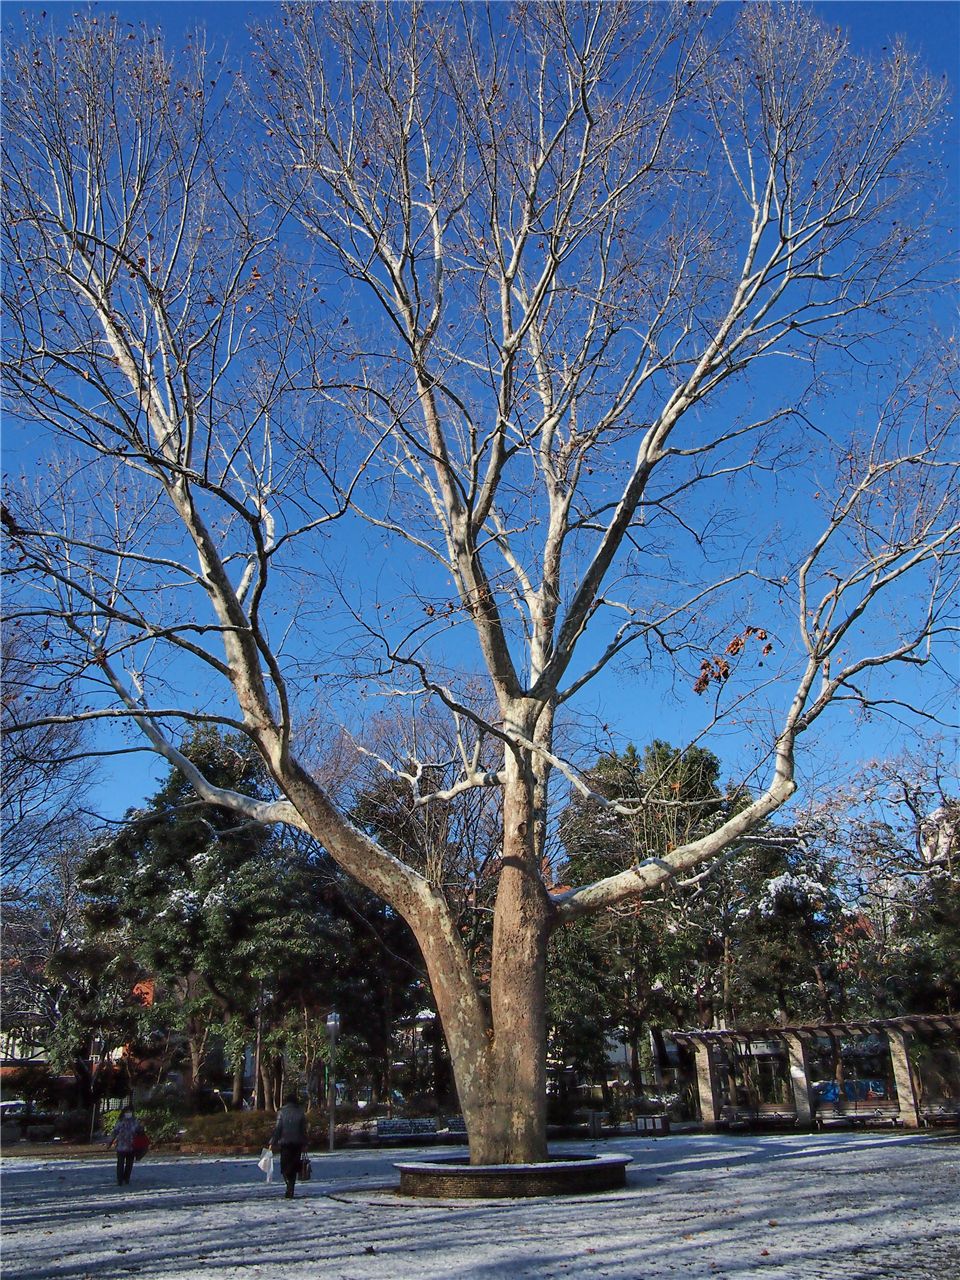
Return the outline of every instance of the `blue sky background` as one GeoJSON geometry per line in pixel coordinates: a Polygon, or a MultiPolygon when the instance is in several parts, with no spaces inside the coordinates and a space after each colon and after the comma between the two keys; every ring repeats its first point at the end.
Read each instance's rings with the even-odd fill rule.
{"type": "MultiPolygon", "coordinates": [[[[906,37],[912,47],[923,53],[929,66],[952,77],[960,58],[960,6],[953,0],[817,0],[809,5],[827,21],[844,29],[857,49],[865,53],[878,50],[898,33],[906,37]]],[[[125,14],[159,26],[176,37],[198,21],[219,38],[226,38],[238,48],[243,39],[243,26],[249,18],[268,14],[279,6],[266,0],[249,3],[239,0],[121,0],[113,4],[90,5],[91,9],[125,14]]],[[[7,1],[3,6],[5,22],[15,23],[18,12],[60,14],[67,17],[86,8],[74,0],[45,0],[41,3],[21,4],[7,1]]],[[[741,0],[725,0],[733,4],[741,0]]]]}
{"type": "MultiPolygon", "coordinates": [[[[960,5],[952,0],[922,0],[912,3],[846,0],[811,5],[829,24],[845,28],[857,53],[878,54],[899,34],[921,54],[931,70],[956,86],[960,78],[960,5]]],[[[651,721],[650,705],[657,692],[623,667],[599,679],[580,706],[585,713],[611,725],[621,745],[632,737],[641,747],[654,733],[678,744],[695,733],[703,708],[690,699],[660,699],[656,717],[651,721]],[[644,726],[631,733],[631,725],[644,726]]],[[[238,3],[233,0],[165,0],[126,0],[122,3],[90,6],[102,12],[117,12],[130,20],[161,26],[172,42],[181,39],[198,21],[206,27],[214,43],[226,42],[229,55],[240,60],[246,43],[245,22],[268,15],[278,7],[271,3],[238,3]]],[[[821,782],[825,771],[837,779],[857,760],[890,754],[905,741],[902,732],[877,720],[868,729],[840,708],[829,717],[830,723],[819,749],[806,759],[807,779],[821,782]]],[[[102,763],[102,781],[90,799],[94,809],[113,819],[147,795],[167,770],[151,753],[145,752],[102,763]]],[[[46,13],[56,22],[68,22],[80,5],[55,1],[42,4],[4,6],[4,27],[16,33],[19,12],[46,13]]],[[[30,443],[9,432],[5,434],[5,471],[22,466],[30,443]]],[[[953,204],[958,204],[958,177],[955,157],[946,157],[953,204]]],[[[731,740],[731,755],[724,762],[731,777],[737,773],[737,744],[731,740]]],[[[952,135],[960,142],[956,102],[952,114],[952,135]]],[[[944,299],[944,315],[954,314],[950,299],[944,299]]],[[[723,756],[722,744],[708,743],[723,756]]]]}

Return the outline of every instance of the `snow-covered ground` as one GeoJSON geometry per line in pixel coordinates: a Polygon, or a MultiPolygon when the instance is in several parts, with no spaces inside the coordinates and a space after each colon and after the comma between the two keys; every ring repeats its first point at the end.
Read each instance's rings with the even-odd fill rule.
{"type": "Polygon", "coordinates": [[[473,1202],[399,1200],[393,1162],[413,1152],[348,1151],[314,1157],[314,1178],[292,1202],[282,1199],[282,1185],[265,1183],[252,1158],[149,1158],[135,1168],[131,1187],[116,1187],[112,1159],[65,1160],[9,1157],[3,1160],[3,1280],[120,1280],[181,1280],[187,1276],[223,1280],[381,1280],[612,1277],[621,1280],[775,1277],[779,1280],[850,1280],[861,1277],[960,1279],[960,1137],[882,1133],[769,1136],[681,1136],[570,1146],[571,1153],[613,1149],[633,1155],[627,1190],[587,1197],[473,1202]]]}

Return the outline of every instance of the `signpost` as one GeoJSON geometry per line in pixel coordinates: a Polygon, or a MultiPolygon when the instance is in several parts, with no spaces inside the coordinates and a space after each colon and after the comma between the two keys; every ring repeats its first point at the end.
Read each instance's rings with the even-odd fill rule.
{"type": "Polygon", "coordinates": [[[328,1106],[329,1128],[329,1151],[333,1153],[335,1136],[336,1073],[336,1047],[340,1024],[340,1016],[336,1011],[332,1011],[327,1015],[326,1026],[330,1047],[330,1052],[328,1074],[328,1106]]]}

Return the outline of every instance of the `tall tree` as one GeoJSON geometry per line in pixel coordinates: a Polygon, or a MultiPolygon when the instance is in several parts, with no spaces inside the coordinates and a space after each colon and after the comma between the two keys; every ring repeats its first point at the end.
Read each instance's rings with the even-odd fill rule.
{"type": "Polygon", "coordinates": [[[938,176],[930,154],[946,95],[898,44],[876,66],[861,62],[805,7],[551,3],[459,10],[426,6],[288,5],[261,35],[248,94],[197,42],[172,59],[155,38],[93,14],[62,34],[36,29],[7,54],[4,371],[12,411],[52,432],[56,466],[8,496],[6,531],[19,560],[13,611],[46,618],[58,653],[90,687],[89,717],[136,726],[209,803],[310,832],[347,871],[404,918],[418,939],[451,1052],[474,1162],[525,1161],[545,1155],[546,971],[549,936],[570,921],[660,889],[756,830],[796,792],[798,744],[838,698],[869,706],[890,672],[939,652],[957,577],[957,469],[948,446],[958,407],[949,356],[928,359],[910,332],[925,287],[938,284],[938,176]],[[705,731],[729,714],[754,736],[759,772],[745,803],[669,851],[587,885],[552,890],[544,871],[552,771],[578,777],[558,735],[558,715],[634,641],[702,698],[705,731]],[[353,824],[314,766],[314,701],[355,718],[361,693],[433,700],[498,744],[495,770],[462,751],[456,788],[500,788],[502,825],[488,985],[473,970],[444,887],[353,824]],[[265,760],[271,798],[218,788],[178,748],[178,720],[206,720],[244,734],[265,760]]]}
{"type": "MultiPolygon", "coordinates": [[[[555,937],[548,993],[556,1049],[576,1068],[596,1073],[604,1064],[609,1039],[619,1040],[628,1046],[637,1090],[642,1049],[652,1025],[710,1024],[713,1017],[713,991],[696,970],[715,971],[718,959],[705,936],[715,923],[712,912],[704,911],[701,892],[691,913],[686,890],[671,887],[656,899],[623,903],[607,914],[577,922],[555,937]],[[696,932],[691,929],[690,915],[695,916],[696,932]]],[[[658,739],[640,753],[631,745],[621,754],[607,753],[586,776],[592,794],[575,794],[559,819],[559,833],[566,856],[557,873],[560,882],[589,883],[627,870],[644,857],[666,857],[672,849],[689,842],[699,830],[711,830],[732,801],[719,790],[720,760],[700,747],[683,753],[658,739]]]]}
{"type": "Polygon", "coordinates": [[[83,918],[84,899],[79,882],[79,869],[90,847],[90,837],[75,829],[70,840],[64,828],[56,852],[46,851],[43,876],[32,881],[30,892],[5,906],[3,958],[0,967],[5,1031],[17,1034],[24,1052],[50,1061],[58,1071],[75,1077],[78,1105],[89,1106],[117,1081],[114,1059],[127,1063],[122,1051],[141,1042],[150,1033],[149,1016],[135,988],[142,973],[127,947],[114,945],[112,937],[95,938],[85,934],[83,918]]]}
{"type": "MultiPolygon", "coordinates": [[[[213,1039],[225,1039],[242,1061],[243,1046],[255,1043],[264,1051],[257,1056],[271,1102],[281,1086],[276,1062],[285,1058],[307,1076],[318,1069],[317,1043],[323,1043],[325,1018],[331,1007],[345,1008],[344,1031],[365,1041],[364,1018],[383,991],[382,977],[396,967],[382,962],[364,973],[357,953],[371,951],[367,933],[377,928],[371,904],[359,904],[327,856],[313,842],[262,824],[238,821],[233,811],[201,802],[181,772],[172,768],[163,786],[144,807],[130,812],[117,833],[96,843],[80,869],[89,937],[112,935],[142,973],[154,979],[161,997],[155,1015],[187,1036],[194,1091],[207,1085],[206,1061],[213,1039]]],[[[214,785],[257,793],[265,786],[264,766],[244,740],[201,727],[182,748],[186,756],[214,785]]],[[[380,939],[384,951],[401,946],[386,926],[380,939]]],[[[365,1047],[380,1046],[381,1036],[374,1029],[365,1047]]],[[[397,1014],[407,1011],[405,1001],[396,999],[397,1014]]]]}
{"type": "Polygon", "coordinates": [[[739,859],[721,868],[723,958],[717,972],[718,1005],[728,1025],[813,1020],[837,1021],[865,1010],[855,1004],[863,995],[847,969],[867,935],[861,918],[845,903],[835,861],[805,844],[792,831],[770,831],[767,841],[759,840],[739,859]]]}
{"type": "Polygon", "coordinates": [[[922,738],[916,746],[890,759],[869,761],[852,780],[811,813],[808,821],[813,836],[841,858],[850,887],[869,926],[874,952],[874,1002],[878,1013],[899,1014],[914,1012],[954,1012],[960,1005],[960,975],[956,959],[960,949],[960,805],[957,772],[941,740],[922,738]]]}
{"type": "Polygon", "coordinates": [[[960,880],[956,877],[935,877],[923,881],[911,895],[903,897],[894,907],[889,934],[883,951],[884,981],[880,994],[884,1012],[892,1014],[912,1013],[955,1014],[960,1010],[960,880]]]}

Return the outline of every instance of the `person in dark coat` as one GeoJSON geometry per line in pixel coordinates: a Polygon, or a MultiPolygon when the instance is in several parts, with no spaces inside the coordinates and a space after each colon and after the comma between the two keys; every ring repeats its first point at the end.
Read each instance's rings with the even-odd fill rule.
{"type": "Polygon", "coordinates": [[[270,1145],[272,1151],[279,1152],[281,1171],[286,1187],[285,1198],[293,1198],[296,1181],[299,1174],[302,1156],[307,1144],[307,1126],[306,1115],[295,1092],[286,1097],[278,1114],[270,1145]]]}
{"type": "Polygon", "coordinates": [[[144,1132],[143,1127],[136,1117],[132,1106],[126,1106],[122,1110],[107,1145],[116,1144],[117,1156],[117,1185],[126,1185],[130,1183],[130,1178],[135,1158],[135,1138],[144,1132]]]}

